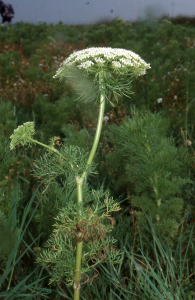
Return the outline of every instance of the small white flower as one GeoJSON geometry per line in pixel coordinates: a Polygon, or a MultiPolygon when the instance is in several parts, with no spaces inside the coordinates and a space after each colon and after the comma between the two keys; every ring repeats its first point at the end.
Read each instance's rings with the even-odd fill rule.
{"type": "Polygon", "coordinates": [[[121,58],[120,61],[121,62],[125,65],[128,66],[133,66],[134,65],[132,60],[128,59],[121,58]]]}
{"type": "Polygon", "coordinates": [[[94,58],[94,59],[96,63],[101,64],[99,65],[103,65],[105,62],[106,61],[101,58],[97,57],[94,58]]]}
{"type": "Polygon", "coordinates": [[[87,69],[93,65],[95,64],[91,61],[86,61],[77,66],[79,69],[87,69]]]}
{"type": "Polygon", "coordinates": [[[121,68],[121,66],[122,66],[120,62],[116,61],[114,61],[113,60],[112,65],[117,68],[121,68]]]}
{"type": "Polygon", "coordinates": [[[110,117],[106,116],[102,119],[106,122],[110,119],[108,118],[110,117]]]}
{"type": "Polygon", "coordinates": [[[191,139],[190,141],[188,138],[187,143],[187,145],[190,146],[192,145],[191,139]]]}
{"type": "Polygon", "coordinates": [[[160,103],[164,100],[162,98],[158,98],[157,101],[159,103],[160,103]]]}

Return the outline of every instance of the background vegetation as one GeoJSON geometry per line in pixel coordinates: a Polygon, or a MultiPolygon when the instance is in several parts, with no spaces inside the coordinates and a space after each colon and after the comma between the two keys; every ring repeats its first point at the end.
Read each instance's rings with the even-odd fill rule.
{"type": "Polygon", "coordinates": [[[18,147],[13,153],[9,149],[9,137],[17,126],[29,121],[34,121],[38,140],[46,143],[54,135],[62,138],[56,147],[60,147],[60,143],[67,143],[90,149],[96,126],[97,114],[92,103],[87,104],[75,101],[78,96],[67,82],[59,83],[53,76],[63,60],[74,51],[90,47],[109,47],[129,49],[139,54],[151,67],[147,74],[132,83],[133,94],[130,99],[123,96],[118,105],[107,107],[101,140],[96,158],[98,175],[88,177],[88,189],[98,189],[103,185],[121,205],[123,210],[114,215],[116,223],[112,236],[118,240],[117,246],[123,253],[123,259],[116,268],[103,264],[92,272],[89,278],[83,278],[82,299],[193,299],[195,294],[194,267],[195,261],[194,234],[195,210],[194,174],[195,108],[195,54],[195,18],[178,17],[174,19],[165,18],[158,21],[138,21],[130,24],[120,19],[99,24],[71,26],[60,23],[56,25],[20,23],[0,28],[0,217],[0,243],[1,247],[0,282],[1,289],[0,296],[4,299],[71,299],[72,291],[63,280],[47,285],[51,276],[49,268],[39,266],[35,262],[53,228],[54,219],[64,204],[64,199],[76,197],[74,187],[66,186],[66,174],[56,187],[47,189],[43,177],[35,177],[34,162],[43,155],[43,150],[36,147],[32,149],[18,147]]]}

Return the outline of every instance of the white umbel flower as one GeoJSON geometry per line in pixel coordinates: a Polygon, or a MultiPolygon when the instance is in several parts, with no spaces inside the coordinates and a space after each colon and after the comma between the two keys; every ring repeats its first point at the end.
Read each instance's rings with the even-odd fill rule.
{"type": "Polygon", "coordinates": [[[103,69],[108,70],[109,67],[112,73],[122,72],[123,73],[133,73],[137,76],[142,75],[146,73],[146,69],[150,69],[150,64],[147,64],[140,56],[129,50],[112,48],[108,47],[92,47],[72,53],[61,65],[54,77],[61,77],[61,75],[65,76],[66,71],[71,67],[76,67],[80,69],[84,69],[88,72],[96,73],[103,69]]]}

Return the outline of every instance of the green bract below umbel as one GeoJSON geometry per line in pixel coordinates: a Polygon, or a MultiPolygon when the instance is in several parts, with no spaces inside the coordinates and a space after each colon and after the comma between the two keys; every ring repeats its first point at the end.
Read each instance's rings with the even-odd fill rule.
{"type": "Polygon", "coordinates": [[[146,74],[146,69],[150,69],[150,64],[147,64],[140,56],[129,50],[113,48],[101,47],[92,47],[94,48],[89,48],[79,51],[75,52],[68,57],[61,65],[54,77],[61,77],[65,76],[66,71],[73,66],[91,73],[96,73],[102,70],[108,71],[111,73],[117,73],[115,74],[121,73],[126,74],[130,73],[138,76],[146,74]]]}
{"type": "Polygon", "coordinates": [[[118,103],[118,96],[128,96],[132,94],[131,85],[133,78],[145,74],[146,70],[150,68],[150,64],[147,64],[140,56],[129,50],[113,48],[93,47],[94,48],[89,48],[79,51],[73,53],[62,63],[59,69],[58,69],[54,78],[58,78],[61,80],[65,77],[70,79],[70,82],[79,95],[79,99],[86,101],[95,100],[101,93],[110,103],[109,97],[110,93],[113,93],[115,99],[118,103]]]}

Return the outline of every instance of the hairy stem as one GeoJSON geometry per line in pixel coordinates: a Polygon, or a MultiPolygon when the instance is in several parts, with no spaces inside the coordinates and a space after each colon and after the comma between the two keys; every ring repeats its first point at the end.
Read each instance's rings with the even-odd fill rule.
{"type": "MultiPolygon", "coordinates": [[[[105,107],[105,96],[103,91],[104,85],[103,83],[104,79],[103,77],[104,75],[102,70],[100,73],[99,71],[99,78],[100,92],[101,90],[100,97],[100,104],[98,120],[96,131],[93,144],[86,166],[86,170],[87,170],[92,162],[96,152],[100,137],[101,133],[102,126],[105,107]]],[[[83,242],[79,242],[77,243],[76,256],[76,267],[75,271],[74,290],[74,300],[79,300],[80,298],[80,290],[81,286],[80,281],[81,270],[82,250],[83,242]]],[[[82,189],[83,183],[87,174],[87,171],[84,171],[81,177],[76,177],[77,189],[77,201],[79,204],[83,203],[82,189]]],[[[79,231],[78,234],[79,236],[79,231]]]]}

